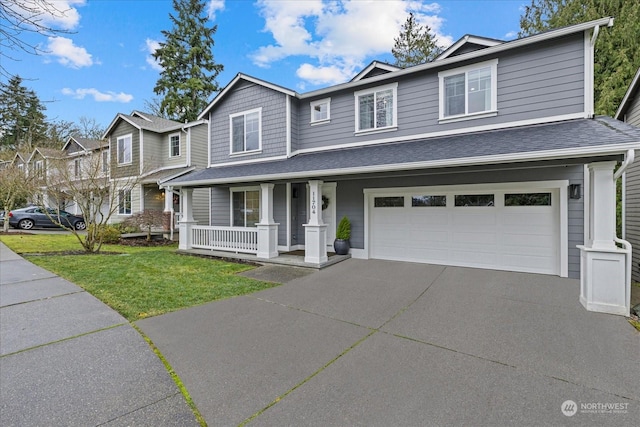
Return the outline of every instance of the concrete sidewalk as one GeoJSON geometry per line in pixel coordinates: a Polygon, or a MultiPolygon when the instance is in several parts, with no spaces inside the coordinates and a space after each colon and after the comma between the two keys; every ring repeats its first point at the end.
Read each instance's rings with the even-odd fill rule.
{"type": "Polygon", "coordinates": [[[349,259],[330,268],[251,295],[214,302],[136,322],[165,355],[182,380],[209,426],[229,426],[243,424],[271,426],[427,426],[436,425],[503,426],[508,425],[633,426],[640,418],[640,334],[622,317],[588,312],[578,303],[579,281],[551,276],[409,263],[349,259]]]}
{"type": "Polygon", "coordinates": [[[5,426],[91,426],[103,425],[116,426],[134,425],[155,426],[195,426],[199,425],[180,392],[161,362],[141,336],[123,317],[77,286],[25,260],[11,251],[0,241],[0,425],[5,426]]]}

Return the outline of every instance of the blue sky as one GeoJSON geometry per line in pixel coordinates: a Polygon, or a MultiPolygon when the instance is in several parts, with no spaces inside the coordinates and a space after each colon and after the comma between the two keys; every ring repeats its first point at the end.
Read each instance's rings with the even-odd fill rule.
{"type": "MultiPolygon", "coordinates": [[[[490,1],[452,0],[435,2],[410,0],[345,0],[341,1],[305,0],[206,0],[211,21],[218,26],[215,41],[214,54],[216,62],[224,65],[224,70],[216,79],[222,88],[239,72],[272,82],[301,93],[347,81],[373,60],[394,62],[390,52],[393,42],[410,11],[433,29],[442,45],[446,47],[466,34],[509,40],[516,37],[522,9],[530,0],[498,0],[490,1]]],[[[53,37],[22,34],[26,41],[39,47],[46,53],[36,56],[18,52],[9,53],[17,61],[2,59],[4,68],[10,73],[21,75],[24,85],[34,90],[47,107],[47,118],[77,122],[83,115],[106,127],[117,113],[144,110],[145,102],[154,98],[153,88],[160,70],[149,55],[162,38],[161,31],[171,29],[169,14],[173,12],[171,0],[50,0],[61,13],[56,16],[40,16],[51,26],[70,31],[53,37]]]]}

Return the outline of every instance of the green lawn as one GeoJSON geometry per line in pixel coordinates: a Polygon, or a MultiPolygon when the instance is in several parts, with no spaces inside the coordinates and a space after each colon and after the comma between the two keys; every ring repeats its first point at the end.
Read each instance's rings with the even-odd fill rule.
{"type": "Polygon", "coordinates": [[[2,235],[0,240],[13,250],[32,262],[78,285],[120,313],[130,321],[161,314],[220,299],[241,295],[276,286],[272,283],[262,282],[235,274],[253,268],[252,266],[205,258],[175,254],[176,247],[134,247],[115,245],[103,245],[104,254],[88,255],[34,255],[50,252],[76,251],[81,249],[80,243],[71,235],[2,235]]]}

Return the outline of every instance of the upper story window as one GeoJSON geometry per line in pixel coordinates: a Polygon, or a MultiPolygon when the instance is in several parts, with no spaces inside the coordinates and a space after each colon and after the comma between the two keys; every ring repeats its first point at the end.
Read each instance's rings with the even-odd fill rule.
{"type": "Polygon", "coordinates": [[[256,109],[236,114],[230,115],[230,128],[231,150],[232,154],[252,152],[261,150],[261,109],[256,109]]]}
{"type": "Polygon", "coordinates": [[[330,98],[325,98],[327,99],[323,99],[311,102],[310,106],[311,108],[311,117],[310,122],[313,124],[328,122],[330,119],[330,98]]]}
{"type": "Polygon", "coordinates": [[[466,67],[445,71],[439,73],[440,91],[440,120],[473,118],[474,117],[484,117],[497,114],[497,59],[466,67]]]}
{"type": "Polygon", "coordinates": [[[41,178],[44,176],[44,162],[41,160],[39,160],[35,162],[35,169],[36,177],[41,178]]]}
{"type": "Polygon", "coordinates": [[[117,160],[119,165],[132,163],[132,135],[130,134],[117,138],[117,160]]]}
{"type": "Polygon", "coordinates": [[[79,178],[81,174],[81,159],[75,159],[74,162],[74,176],[75,178],[79,178]]]}
{"type": "Polygon", "coordinates": [[[101,169],[103,173],[107,173],[109,170],[109,151],[104,149],[101,153],[101,163],[102,167],[101,169]]]}
{"type": "Polygon", "coordinates": [[[24,164],[19,164],[18,166],[18,170],[23,171],[24,169],[24,164]]]}
{"type": "Polygon", "coordinates": [[[179,157],[180,155],[180,135],[181,134],[177,133],[175,134],[169,135],[169,153],[170,157],[179,157]]]}
{"type": "Polygon", "coordinates": [[[397,83],[393,84],[355,92],[356,132],[362,132],[380,130],[393,128],[397,126],[397,83]]]}

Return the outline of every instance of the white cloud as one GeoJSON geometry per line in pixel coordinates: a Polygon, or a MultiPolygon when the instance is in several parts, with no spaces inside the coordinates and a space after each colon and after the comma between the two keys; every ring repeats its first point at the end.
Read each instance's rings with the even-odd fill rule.
{"type": "Polygon", "coordinates": [[[208,18],[213,21],[216,17],[216,13],[219,11],[223,11],[225,8],[225,0],[210,0],[207,8],[208,18]]]}
{"type": "Polygon", "coordinates": [[[274,39],[274,44],[260,47],[252,56],[254,63],[263,67],[267,67],[274,62],[290,56],[305,56],[314,60],[317,64],[305,63],[298,68],[297,74],[300,78],[314,84],[335,84],[349,80],[363,65],[366,58],[389,53],[400,30],[401,26],[407,19],[409,12],[413,12],[418,22],[431,28],[440,44],[449,47],[453,42],[452,38],[441,33],[444,20],[438,15],[440,8],[438,4],[412,0],[367,1],[361,0],[340,0],[334,1],[320,0],[298,1],[258,0],[261,15],[265,20],[265,32],[271,33],[274,39]]]}
{"type": "Polygon", "coordinates": [[[504,38],[507,40],[514,39],[518,36],[518,32],[516,31],[511,31],[506,34],[505,34],[504,38]]]}
{"type": "Polygon", "coordinates": [[[22,22],[20,26],[28,26],[29,23],[36,23],[50,27],[54,29],[69,30],[75,29],[78,25],[81,17],[76,7],[85,5],[86,0],[23,0],[21,1],[14,1],[4,2],[2,7],[10,10],[14,14],[21,17],[22,22]]]}
{"type": "Polygon", "coordinates": [[[159,41],[147,38],[145,42],[146,49],[149,54],[146,59],[147,64],[150,64],[151,68],[158,71],[162,71],[163,68],[158,61],[151,55],[161,46],[159,41]]]}
{"type": "Polygon", "coordinates": [[[102,92],[94,88],[80,88],[78,89],[62,88],[62,94],[78,99],[83,99],[87,96],[92,96],[96,102],[113,102],[128,103],[133,100],[133,95],[124,93],[122,92],[118,93],[110,91],[102,92]]]}
{"type": "Polygon", "coordinates": [[[49,37],[47,49],[48,53],[57,57],[58,62],[68,67],[75,68],[87,67],[94,64],[91,54],[88,53],[85,48],[74,45],[71,39],[63,37],[49,37]]]}

